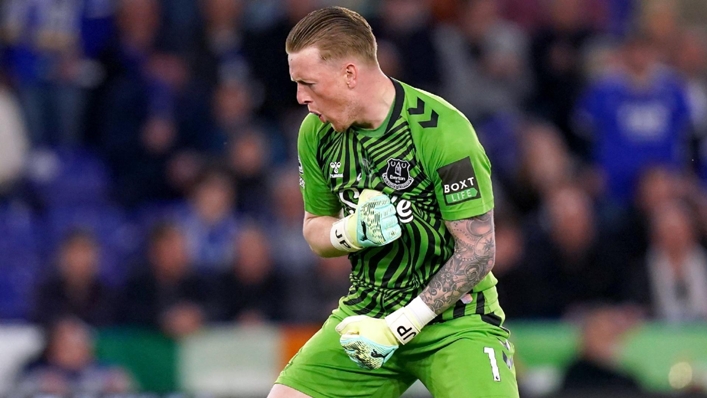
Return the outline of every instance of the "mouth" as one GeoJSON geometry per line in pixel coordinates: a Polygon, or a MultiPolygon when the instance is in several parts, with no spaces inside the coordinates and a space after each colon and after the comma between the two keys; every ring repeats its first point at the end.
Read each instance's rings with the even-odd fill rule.
{"type": "Polygon", "coordinates": [[[319,119],[322,123],[326,123],[326,120],[322,114],[314,111],[311,111],[310,109],[310,113],[315,114],[319,119]]]}

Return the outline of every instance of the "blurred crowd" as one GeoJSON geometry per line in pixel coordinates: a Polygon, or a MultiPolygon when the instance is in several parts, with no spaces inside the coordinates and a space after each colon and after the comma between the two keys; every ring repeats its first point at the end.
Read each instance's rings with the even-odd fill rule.
{"type": "MultiPolygon", "coordinates": [[[[368,18],[378,39],[381,66],[388,75],[443,96],[470,118],[493,164],[496,202],[497,274],[503,307],[510,319],[581,319],[588,328],[586,353],[568,374],[568,386],[594,383],[581,376],[605,371],[614,354],[606,348],[617,334],[601,319],[653,319],[676,323],[707,320],[707,24],[707,3],[682,0],[266,0],[5,0],[0,11],[0,321],[35,323],[49,328],[46,350],[23,370],[16,389],[125,391],[132,385],[129,376],[95,361],[91,328],[127,325],[155,328],[177,339],[213,323],[315,323],[323,321],[348,287],[349,264],[346,258],[320,259],[311,253],[300,232],[303,212],[296,171],[296,134],[306,110],[295,103],[295,86],[289,79],[284,42],[289,29],[313,8],[336,3],[356,9],[368,18]]],[[[608,372],[617,385],[634,385],[608,372]]]]}
{"type": "Polygon", "coordinates": [[[306,110],[295,102],[295,85],[289,79],[284,43],[290,28],[313,8],[336,3],[356,9],[368,18],[378,39],[381,68],[389,75],[442,96],[460,109],[472,122],[492,162],[496,202],[497,274],[502,305],[510,319],[570,319],[597,305],[618,304],[644,317],[678,323],[707,319],[707,24],[707,3],[683,0],[266,0],[4,0],[0,20],[0,320],[53,325],[73,317],[90,326],[137,325],[156,328],[176,337],[187,335],[206,323],[229,322],[315,323],[322,321],[347,289],[349,268],[346,258],[320,259],[311,253],[300,232],[303,212],[296,167],[296,134],[306,110]]]}

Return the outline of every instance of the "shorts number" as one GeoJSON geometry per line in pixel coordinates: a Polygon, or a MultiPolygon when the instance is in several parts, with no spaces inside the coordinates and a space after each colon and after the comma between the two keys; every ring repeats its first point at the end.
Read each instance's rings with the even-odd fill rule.
{"type": "Polygon", "coordinates": [[[485,347],[484,352],[488,355],[492,371],[492,373],[494,381],[500,381],[500,376],[495,355],[495,351],[493,348],[489,347],[485,347]]]}

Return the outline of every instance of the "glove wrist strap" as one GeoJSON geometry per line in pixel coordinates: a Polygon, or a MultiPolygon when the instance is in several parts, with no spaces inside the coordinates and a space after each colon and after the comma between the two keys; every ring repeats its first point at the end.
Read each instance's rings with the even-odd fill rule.
{"type": "Polygon", "coordinates": [[[330,239],[332,246],[338,250],[346,252],[354,252],[358,251],[362,249],[362,247],[355,244],[352,241],[348,236],[346,231],[347,223],[351,216],[348,216],[335,222],[332,226],[330,233],[330,239]]]}
{"type": "Polygon", "coordinates": [[[406,307],[417,319],[421,328],[423,327],[435,318],[437,314],[429,308],[422,298],[418,296],[410,303],[406,307]]]}
{"type": "Polygon", "coordinates": [[[402,344],[406,344],[416,336],[427,323],[434,319],[436,315],[424,302],[420,297],[416,297],[411,303],[389,315],[385,319],[389,327],[398,341],[402,344]]]}

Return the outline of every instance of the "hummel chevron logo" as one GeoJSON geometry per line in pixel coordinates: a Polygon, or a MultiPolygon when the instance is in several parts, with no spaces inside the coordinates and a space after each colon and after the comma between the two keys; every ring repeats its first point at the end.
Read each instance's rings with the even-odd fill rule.
{"type": "Polygon", "coordinates": [[[438,122],[439,115],[436,111],[432,110],[431,119],[423,122],[419,122],[420,126],[424,128],[432,128],[437,126],[438,122]]]}
{"type": "Polygon", "coordinates": [[[423,114],[425,110],[425,105],[424,101],[420,98],[417,98],[417,104],[415,108],[408,108],[409,114],[412,115],[416,115],[423,114]]]}
{"type": "MultiPolygon", "coordinates": [[[[418,121],[421,127],[426,128],[432,128],[438,126],[438,120],[439,116],[436,111],[432,110],[431,115],[429,120],[425,121],[418,121]]],[[[416,107],[412,107],[408,108],[409,115],[423,115],[425,112],[426,104],[421,98],[417,98],[417,102],[416,107]]]]}

